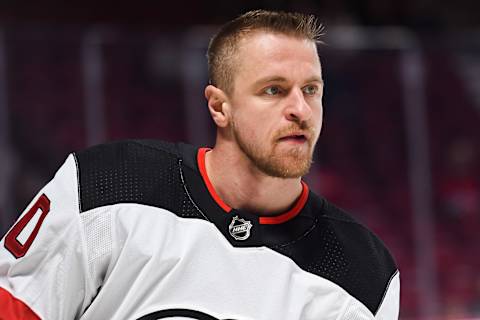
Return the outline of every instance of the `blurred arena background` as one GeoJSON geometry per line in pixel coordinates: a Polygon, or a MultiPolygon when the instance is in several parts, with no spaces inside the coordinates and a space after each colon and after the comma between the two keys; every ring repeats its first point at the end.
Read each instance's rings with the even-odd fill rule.
{"type": "Polygon", "coordinates": [[[480,319],[480,27],[480,2],[460,0],[442,4],[432,0],[413,1],[373,0],[265,1],[227,1],[162,3],[134,2],[122,3],[94,2],[72,3],[0,1],[0,230],[3,234],[42,186],[48,181],[69,152],[109,140],[129,138],[155,138],[174,141],[182,140],[199,145],[213,145],[214,126],[208,115],[202,92],[207,80],[205,53],[209,38],[218,25],[249,9],[257,8],[291,10],[316,14],[326,26],[325,44],[319,48],[326,84],[324,126],[312,172],[306,179],[311,187],[327,198],[350,211],[379,235],[393,251],[401,271],[401,319],[480,319]]]}

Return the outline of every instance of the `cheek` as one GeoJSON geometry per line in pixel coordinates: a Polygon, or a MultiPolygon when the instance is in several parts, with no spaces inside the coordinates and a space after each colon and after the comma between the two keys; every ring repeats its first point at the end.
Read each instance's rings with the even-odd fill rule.
{"type": "Polygon", "coordinates": [[[312,116],[312,125],[315,129],[315,141],[317,141],[317,140],[320,135],[322,129],[323,119],[323,108],[321,107],[314,109],[315,110],[312,116]]]}
{"type": "Polygon", "coordinates": [[[264,131],[261,123],[257,121],[259,119],[250,118],[248,119],[244,119],[239,123],[236,122],[237,130],[238,131],[240,132],[242,137],[250,142],[255,143],[261,142],[261,141],[265,140],[264,133],[264,131]]]}
{"type": "Polygon", "coordinates": [[[316,126],[320,129],[322,125],[323,119],[323,107],[321,104],[319,107],[315,109],[314,116],[314,120],[316,124],[316,126]]]}
{"type": "Polygon", "coordinates": [[[269,138],[269,134],[271,134],[270,129],[274,127],[274,116],[265,112],[254,112],[257,110],[249,110],[245,109],[241,112],[237,112],[233,114],[233,118],[235,123],[236,130],[241,133],[244,138],[256,139],[260,139],[263,141],[269,138]]]}
{"type": "Polygon", "coordinates": [[[323,122],[323,112],[320,112],[320,113],[318,117],[318,125],[319,131],[321,130],[323,122]]]}
{"type": "Polygon", "coordinates": [[[255,135],[254,124],[252,124],[252,119],[248,116],[246,117],[242,114],[238,113],[234,113],[232,116],[233,121],[234,125],[234,129],[237,135],[243,140],[250,141],[250,140],[255,139],[255,135]]]}

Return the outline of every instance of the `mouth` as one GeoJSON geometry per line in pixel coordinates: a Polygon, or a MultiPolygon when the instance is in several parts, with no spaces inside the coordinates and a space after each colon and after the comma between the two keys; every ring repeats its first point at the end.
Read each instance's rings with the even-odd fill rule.
{"type": "Polygon", "coordinates": [[[286,136],[280,138],[279,141],[282,142],[286,142],[298,144],[302,144],[308,141],[308,139],[306,135],[300,134],[294,134],[286,136]]]}

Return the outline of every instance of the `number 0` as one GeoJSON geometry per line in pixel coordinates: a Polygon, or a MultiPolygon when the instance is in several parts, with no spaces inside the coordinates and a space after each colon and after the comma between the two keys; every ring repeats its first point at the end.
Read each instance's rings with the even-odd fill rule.
{"type": "Polygon", "coordinates": [[[29,210],[14,226],[8,233],[5,238],[5,248],[13,254],[17,259],[24,256],[27,252],[32,244],[38,233],[43,221],[50,210],[50,201],[46,195],[42,194],[35,203],[29,210]],[[41,215],[39,219],[32,232],[24,244],[20,243],[17,238],[22,231],[25,227],[31,220],[39,209],[41,210],[41,215]]]}

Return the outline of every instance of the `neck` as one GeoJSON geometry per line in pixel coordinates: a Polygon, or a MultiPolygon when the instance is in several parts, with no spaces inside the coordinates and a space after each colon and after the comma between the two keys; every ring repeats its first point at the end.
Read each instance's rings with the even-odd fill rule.
{"type": "Polygon", "coordinates": [[[299,197],[302,191],[301,178],[291,178],[287,179],[268,176],[259,170],[243,153],[218,144],[210,151],[206,153],[205,160],[206,170],[209,178],[215,190],[222,200],[228,205],[233,208],[248,210],[252,212],[259,212],[259,215],[275,215],[286,211],[290,209],[299,197]]]}

